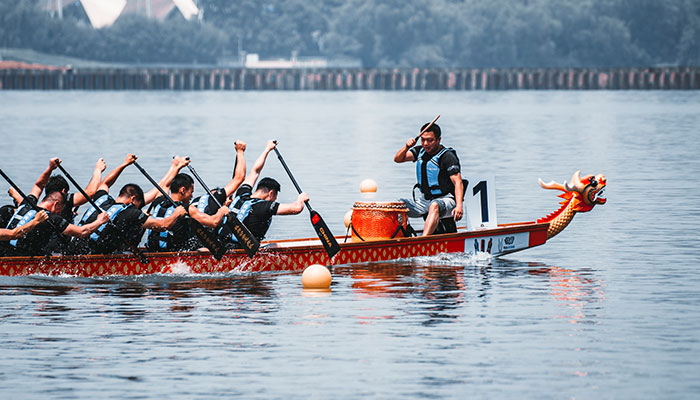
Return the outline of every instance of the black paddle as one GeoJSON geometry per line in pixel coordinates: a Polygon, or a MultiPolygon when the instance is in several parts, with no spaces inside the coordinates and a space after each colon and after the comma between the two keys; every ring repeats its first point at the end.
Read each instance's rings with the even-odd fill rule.
{"type": "MultiPolygon", "coordinates": [[[[309,211],[312,224],[330,259],[341,250],[340,246],[335,239],[333,235],[320,215],[320,214],[312,209],[308,201],[306,201],[305,204],[309,211]]],[[[292,174],[277,148],[275,147],[274,149],[282,165],[286,171],[297,190],[301,195],[302,191],[292,174]]]]}
{"type": "MultiPolygon", "coordinates": [[[[237,217],[234,213],[230,213],[226,223],[229,225],[229,228],[243,246],[248,256],[252,258],[256,253],[260,245],[259,241],[237,217]]],[[[190,164],[186,165],[197,180],[207,193],[208,192],[219,208],[223,206],[214,195],[209,188],[190,164]]]]}
{"type": "MultiPolygon", "coordinates": [[[[11,185],[30,207],[37,211],[37,212],[43,210],[42,208],[38,207],[37,203],[24,194],[20,188],[0,169],[0,175],[11,185]]],[[[62,234],[62,232],[56,224],[49,218],[46,221],[56,233],[58,233],[61,238],[64,242],[65,245],[67,242],[62,234]]]]}
{"type": "MultiPolygon", "coordinates": [[[[133,242],[129,240],[119,228],[110,220],[106,223],[114,231],[121,242],[127,245],[131,252],[138,257],[139,261],[143,264],[147,264],[149,261],[145,255],[133,242]]],[[[87,200],[95,209],[101,212],[106,212],[100,206],[95,203],[93,199],[89,196],[65,169],[62,165],[58,164],[58,167],[66,177],[87,200]]]]}
{"type": "MultiPolygon", "coordinates": [[[[221,260],[224,254],[227,250],[225,246],[219,241],[197,221],[187,215],[186,219],[191,228],[202,242],[204,245],[212,254],[217,260],[221,260]]],[[[166,199],[174,206],[177,207],[177,204],[172,199],[159,185],[139,164],[138,162],[134,161],[134,164],[139,170],[163,196],[166,199]]]]}

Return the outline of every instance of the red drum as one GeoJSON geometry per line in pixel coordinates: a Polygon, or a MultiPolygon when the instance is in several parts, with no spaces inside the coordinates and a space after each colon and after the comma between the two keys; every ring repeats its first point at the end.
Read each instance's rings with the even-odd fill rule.
{"type": "Polygon", "coordinates": [[[352,241],[367,241],[388,239],[396,237],[404,237],[407,225],[407,216],[408,210],[403,202],[355,202],[353,206],[351,221],[352,241]]]}

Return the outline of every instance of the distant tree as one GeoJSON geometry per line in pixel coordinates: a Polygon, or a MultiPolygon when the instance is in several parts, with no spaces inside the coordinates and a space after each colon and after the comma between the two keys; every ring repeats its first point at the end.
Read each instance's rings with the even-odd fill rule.
{"type": "Polygon", "coordinates": [[[0,46],[30,48],[46,52],[113,62],[170,63],[213,63],[223,55],[235,55],[240,51],[259,54],[263,57],[289,57],[292,53],[301,56],[356,57],[367,67],[589,67],[669,64],[700,65],[700,0],[502,0],[491,2],[480,0],[287,0],[197,0],[203,15],[203,22],[187,22],[176,13],[175,17],[161,21],[125,14],[111,27],[96,30],[91,28],[78,1],[65,8],[63,20],[53,19],[43,10],[44,0],[0,0],[0,46]]]}

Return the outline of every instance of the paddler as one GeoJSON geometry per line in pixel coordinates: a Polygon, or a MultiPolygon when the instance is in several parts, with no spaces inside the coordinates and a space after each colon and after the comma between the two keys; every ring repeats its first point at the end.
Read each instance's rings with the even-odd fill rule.
{"type": "MultiPolygon", "coordinates": [[[[48,215],[47,212],[42,210],[42,211],[37,212],[34,216],[29,222],[22,226],[16,227],[14,229],[10,229],[0,228],[0,241],[8,241],[18,239],[22,237],[32,230],[38,225],[48,219],[48,215]]],[[[0,252],[2,252],[1,248],[0,252]]]]}
{"type": "Polygon", "coordinates": [[[441,145],[441,128],[433,122],[424,124],[421,128],[421,146],[415,146],[418,138],[412,137],[395,153],[394,162],[399,163],[410,161],[417,163],[416,167],[417,183],[414,187],[414,199],[401,199],[409,209],[408,216],[414,218],[425,217],[425,224],[422,236],[431,235],[436,229],[441,219],[452,217],[455,222],[463,217],[463,184],[461,176],[460,163],[455,150],[441,145]],[[415,186],[420,189],[420,196],[415,199],[415,186]],[[459,196],[454,195],[459,192],[459,196]]]}
{"type": "MultiPolygon", "coordinates": [[[[218,204],[227,205],[231,195],[237,190],[245,178],[246,168],[244,153],[246,149],[246,143],[237,139],[234,143],[234,147],[236,151],[236,158],[233,178],[222,188],[213,189],[211,193],[194,198],[189,206],[189,214],[203,225],[208,228],[214,233],[216,229],[229,212],[228,207],[219,207],[218,204]]],[[[205,247],[200,242],[198,247],[205,247]]]]}
{"type": "Polygon", "coordinates": [[[59,190],[48,194],[38,203],[38,199],[51,173],[61,161],[57,157],[50,160],[49,168],[41,175],[30,192],[27,199],[22,201],[9,222],[6,229],[13,229],[23,227],[31,221],[38,211],[32,207],[31,203],[37,204],[39,208],[47,213],[48,218],[39,224],[30,232],[18,239],[3,243],[5,256],[34,256],[50,254],[50,250],[47,246],[49,239],[53,233],[57,231],[67,236],[84,237],[90,234],[109,219],[107,213],[100,213],[92,224],[81,226],[72,224],[61,216],[65,203],[65,194],[59,190]]]}
{"type": "MultiPolygon", "coordinates": [[[[197,250],[202,244],[194,234],[185,218],[180,218],[172,227],[165,231],[148,230],[146,246],[149,251],[156,252],[169,252],[190,251],[197,250]]],[[[180,172],[172,181],[170,185],[170,198],[174,201],[178,208],[183,207],[187,209],[193,196],[194,188],[194,181],[191,176],[180,172]]],[[[165,196],[159,196],[153,203],[149,209],[149,213],[155,218],[159,219],[168,217],[177,208],[165,196]]],[[[209,215],[202,213],[198,213],[189,216],[204,226],[217,226],[215,225],[208,225],[209,215]]],[[[228,208],[222,206],[215,215],[219,222],[229,212],[228,208]]]]}
{"type": "MultiPolygon", "coordinates": [[[[256,183],[264,166],[267,156],[276,146],[276,141],[270,140],[261,154],[255,162],[250,172],[236,192],[229,208],[245,225],[255,237],[262,241],[270,226],[272,217],[276,215],[293,215],[301,213],[304,208],[304,203],[310,199],[306,193],[299,194],[295,202],[283,204],[275,202],[282,187],[276,180],[268,177],[262,178],[253,192],[253,187],[256,183]]],[[[227,237],[231,247],[238,247],[237,238],[223,227],[219,232],[227,237]]]]}
{"type": "MultiPolygon", "coordinates": [[[[93,197],[94,202],[108,213],[113,223],[129,241],[136,245],[140,242],[145,229],[150,229],[162,231],[172,228],[178,218],[185,214],[184,207],[174,210],[168,218],[153,218],[142,212],[142,208],[153,201],[159,192],[154,189],[145,194],[139,185],[133,184],[123,185],[116,200],[109,195],[109,190],[126,167],[134,163],[137,158],[134,154],[128,154],[123,163],[108,174],[100,184],[97,191],[93,197]]],[[[87,238],[73,239],[74,251],[81,254],[91,253],[96,254],[108,254],[119,251],[127,251],[126,245],[119,240],[116,233],[105,224],[87,238]]],[[[174,157],[169,169],[158,184],[165,188],[170,188],[171,183],[180,170],[190,162],[184,157],[174,157]]],[[[97,211],[91,206],[82,216],[79,224],[89,224],[97,217],[97,211]]]]}
{"type": "MultiPolygon", "coordinates": [[[[61,192],[66,200],[61,215],[66,220],[71,223],[74,223],[75,216],[78,208],[89,201],[80,193],[69,193],[69,185],[65,178],[61,175],[54,175],[50,177],[44,190],[46,195],[56,192],[61,192]]],[[[96,163],[90,180],[84,190],[88,196],[93,196],[96,192],[102,178],[102,174],[106,168],[106,163],[101,157],[96,163]]],[[[46,249],[51,253],[66,253],[70,251],[66,241],[53,231],[46,249]]]]}

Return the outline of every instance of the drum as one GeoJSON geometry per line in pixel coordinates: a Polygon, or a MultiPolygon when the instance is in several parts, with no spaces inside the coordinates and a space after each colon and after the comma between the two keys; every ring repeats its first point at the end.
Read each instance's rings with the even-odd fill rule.
{"type": "Polygon", "coordinates": [[[396,237],[404,237],[407,225],[407,216],[408,210],[403,202],[355,202],[353,206],[351,219],[352,241],[366,241],[388,239],[396,237]]]}

